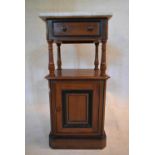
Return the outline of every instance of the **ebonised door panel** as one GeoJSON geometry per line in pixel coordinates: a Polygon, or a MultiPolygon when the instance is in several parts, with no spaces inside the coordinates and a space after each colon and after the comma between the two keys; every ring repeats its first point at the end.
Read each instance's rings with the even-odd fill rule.
{"type": "Polygon", "coordinates": [[[99,90],[100,92],[100,87],[99,82],[81,82],[77,81],[71,82],[61,82],[61,81],[56,83],[56,88],[55,86],[56,92],[56,102],[55,106],[56,110],[56,135],[63,135],[67,134],[72,135],[94,135],[99,134],[99,120],[100,112],[99,114],[100,100],[100,95],[99,90]]]}

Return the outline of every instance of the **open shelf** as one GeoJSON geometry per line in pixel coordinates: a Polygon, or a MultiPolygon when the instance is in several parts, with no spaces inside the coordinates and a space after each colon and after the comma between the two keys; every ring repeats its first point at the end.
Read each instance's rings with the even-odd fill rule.
{"type": "Polygon", "coordinates": [[[52,77],[49,75],[48,75],[44,78],[49,79],[57,80],[61,79],[59,80],[72,79],[100,79],[102,80],[110,78],[108,75],[101,76],[100,74],[100,70],[96,70],[96,71],[93,69],[63,69],[61,70],[55,70],[55,75],[56,76],[52,77]]]}

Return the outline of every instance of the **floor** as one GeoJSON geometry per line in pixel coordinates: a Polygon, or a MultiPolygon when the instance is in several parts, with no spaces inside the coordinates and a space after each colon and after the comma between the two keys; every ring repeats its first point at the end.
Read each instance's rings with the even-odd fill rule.
{"type": "Polygon", "coordinates": [[[129,134],[128,127],[129,129],[128,122],[128,101],[124,101],[117,97],[109,93],[107,93],[106,112],[105,129],[107,136],[107,145],[105,149],[101,150],[56,150],[49,148],[48,143],[48,135],[50,130],[49,119],[49,107],[48,103],[44,104],[36,104],[26,105],[26,136],[25,134],[26,140],[26,145],[25,147],[26,151],[26,155],[128,155],[129,153],[128,138],[129,134]]]}

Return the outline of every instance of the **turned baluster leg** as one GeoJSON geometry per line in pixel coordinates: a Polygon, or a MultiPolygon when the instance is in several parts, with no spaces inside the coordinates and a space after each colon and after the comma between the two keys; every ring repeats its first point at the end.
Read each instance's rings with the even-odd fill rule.
{"type": "Polygon", "coordinates": [[[101,76],[105,75],[106,73],[105,74],[106,70],[106,41],[103,41],[102,44],[102,49],[101,62],[100,68],[101,72],[101,76]]]}
{"type": "Polygon", "coordinates": [[[97,41],[95,44],[95,59],[94,63],[95,67],[94,70],[98,70],[99,61],[98,58],[98,47],[99,43],[97,41]]]}
{"type": "Polygon", "coordinates": [[[48,65],[49,72],[51,76],[54,76],[55,67],[54,63],[53,54],[53,41],[48,41],[48,45],[49,55],[49,67],[48,65]]]}
{"type": "Polygon", "coordinates": [[[62,62],[61,61],[61,48],[60,50],[61,43],[57,43],[57,62],[58,70],[59,70],[63,69],[61,67],[62,62]]]}

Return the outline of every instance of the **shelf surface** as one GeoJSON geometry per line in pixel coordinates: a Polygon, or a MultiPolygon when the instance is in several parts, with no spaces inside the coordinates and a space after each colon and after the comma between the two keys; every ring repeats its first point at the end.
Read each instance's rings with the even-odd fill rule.
{"type": "Polygon", "coordinates": [[[64,69],[60,70],[55,70],[55,75],[56,76],[52,77],[49,75],[48,74],[45,78],[49,80],[51,79],[52,80],[63,80],[67,79],[65,80],[70,79],[98,79],[102,80],[110,78],[108,75],[101,76],[100,74],[100,70],[95,71],[94,69],[64,69]]]}

